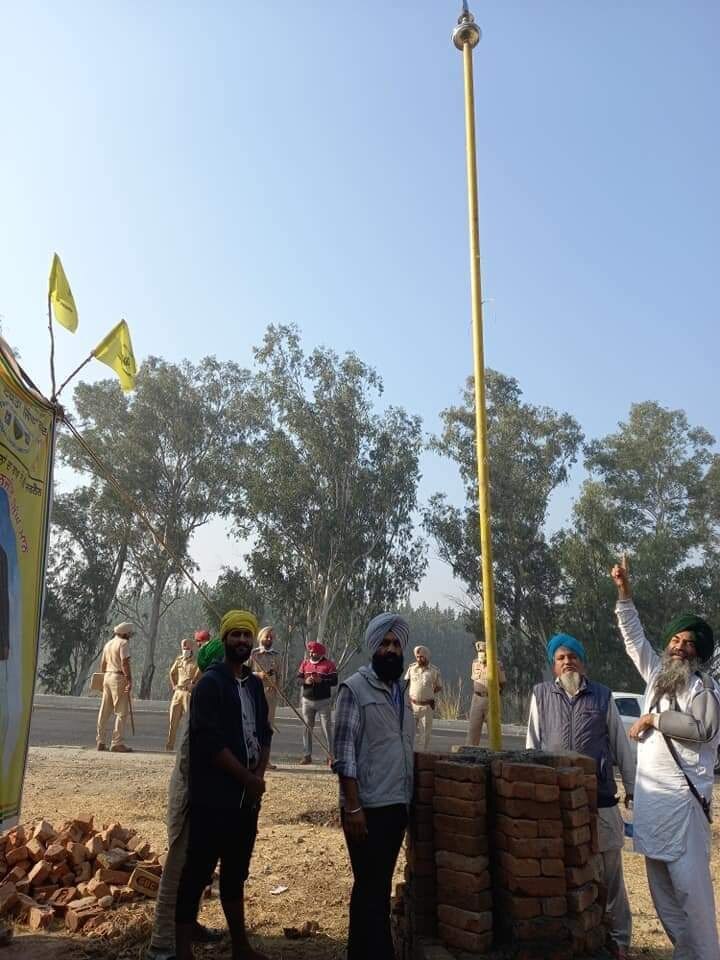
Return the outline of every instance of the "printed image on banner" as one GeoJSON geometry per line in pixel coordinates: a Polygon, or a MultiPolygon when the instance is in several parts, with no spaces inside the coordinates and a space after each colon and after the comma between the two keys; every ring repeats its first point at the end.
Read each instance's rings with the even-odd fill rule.
{"type": "Polygon", "coordinates": [[[54,416],[49,402],[25,383],[17,364],[4,341],[0,340],[0,832],[16,823],[19,813],[28,744],[42,613],[52,481],[54,438],[54,416]]]}

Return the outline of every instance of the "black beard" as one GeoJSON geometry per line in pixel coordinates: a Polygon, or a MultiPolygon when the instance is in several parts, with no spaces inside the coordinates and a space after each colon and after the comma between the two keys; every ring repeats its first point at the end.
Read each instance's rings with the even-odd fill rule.
{"type": "Polygon", "coordinates": [[[227,659],[234,663],[241,664],[246,662],[249,658],[251,654],[251,649],[247,645],[243,644],[242,645],[235,647],[228,645],[225,646],[225,651],[227,659]]]}
{"type": "Polygon", "coordinates": [[[372,658],[372,665],[373,669],[380,680],[387,683],[391,683],[397,681],[403,673],[404,660],[401,654],[384,654],[375,653],[372,658]]]}
{"type": "Polygon", "coordinates": [[[698,658],[679,659],[674,657],[666,650],[662,657],[661,668],[655,683],[655,698],[659,699],[664,696],[671,700],[675,699],[679,691],[686,687],[692,675],[698,670],[699,664],[698,658]]]}

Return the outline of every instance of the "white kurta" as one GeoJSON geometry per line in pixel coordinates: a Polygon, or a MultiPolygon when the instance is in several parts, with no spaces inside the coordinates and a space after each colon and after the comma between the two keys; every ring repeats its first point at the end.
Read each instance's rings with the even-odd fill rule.
{"type": "MultiPolygon", "coordinates": [[[[673,960],[720,960],[712,876],[710,872],[710,828],[698,801],[693,795],[658,729],[651,729],[639,743],[635,795],[634,828],[635,849],[645,855],[650,892],[659,918],[674,947],[673,960]]],[[[626,649],[646,683],[644,713],[654,705],[654,686],[662,662],[647,640],[632,601],[619,601],[616,610],[626,649]]],[[[712,796],[713,770],[720,732],[716,732],[707,743],[673,738],[673,742],[686,774],[700,794],[710,800],[712,796]]],[[[694,699],[705,689],[701,678],[695,677],[677,697],[678,708],[687,713],[694,699]]],[[[711,694],[720,701],[718,688],[715,683],[711,694]]],[[[672,706],[666,701],[660,701],[660,711],[672,706]]]]}
{"type": "MultiPolygon", "coordinates": [[[[693,814],[698,802],[692,795],[659,730],[654,729],[647,732],[638,744],[634,807],[634,838],[636,851],[655,859],[670,861],[678,859],[686,850],[688,828],[697,822],[693,814]]],[[[643,712],[647,714],[654,703],[655,679],[661,667],[661,659],[647,639],[632,601],[619,601],[616,610],[626,649],[646,684],[643,712]]],[[[707,743],[673,740],[684,769],[700,794],[711,800],[712,796],[714,762],[720,738],[720,733],[707,743]]],[[[693,699],[704,689],[702,680],[695,676],[686,689],[677,694],[679,710],[687,711],[693,699]]],[[[660,711],[671,709],[669,701],[663,698],[660,702],[660,711]]],[[[717,685],[714,692],[718,695],[717,685]]]]}

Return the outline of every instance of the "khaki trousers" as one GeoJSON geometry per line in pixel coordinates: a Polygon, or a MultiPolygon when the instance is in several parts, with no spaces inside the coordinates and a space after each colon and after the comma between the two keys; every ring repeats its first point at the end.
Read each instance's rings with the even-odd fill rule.
{"type": "Polygon", "coordinates": [[[129,699],[126,689],[127,682],[124,674],[106,673],[104,678],[102,699],[97,724],[97,744],[106,743],[106,734],[108,725],[113,714],[116,716],[112,735],[111,746],[123,745],[126,720],[129,712],[129,699]]]}
{"type": "Polygon", "coordinates": [[[413,704],[412,708],[415,721],[415,731],[414,752],[428,752],[430,749],[431,735],[433,719],[433,708],[429,705],[417,705],[413,704]]]}
{"type": "Polygon", "coordinates": [[[166,747],[170,750],[174,749],[177,732],[183,716],[189,711],[191,692],[179,689],[174,691],[170,706],[170,715],[168,735],[166,747]]]}
{"type": "Polygon", "coordinates": [[[164,865],[157,897],[155,903],[155,913],[150,946],[159,952],[174,952],[175,942],[175,909],[180,879],[186,859],[189,835],[188,797],[189,735],[187,713],[181,724],[178,757],[169,783],[167,815],[168,843],[167,859],[164,865]]]}
{"type": "Polygon", "coordinates": [[[479,696],[473,693],[470,710],[467,740],[466,741],[467,745],[478,746],[482,735],[483,724],[485,724],[488,712],[488,697],[484,696],[479,696]]]}
{"type": "Polygon", "coordinates": [[[268,707],[268,721],[271,727],[275,729],[274,724],[276,711],[279,697],[276,687],[264,686],[264,691],[268,707]]]}

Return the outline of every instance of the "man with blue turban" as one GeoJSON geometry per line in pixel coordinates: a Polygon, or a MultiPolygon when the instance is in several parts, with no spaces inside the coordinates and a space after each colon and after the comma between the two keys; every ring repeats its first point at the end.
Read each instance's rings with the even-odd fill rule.
{"type": "Polygon", "coordinates": [[[617,618],[626,651],[646,685],[643,714],[628,732],[638,742],[634,821],[634,848],[645,856],[649,887],[657,914],[674,948],[673,957],[697,960],[718,960],[720,954],[710,862],[711,842],[710,811],[714,782],[714,767],[720,740],[720,686],[700,668],[711,660],[714,648],[713,632],[707,621],[693,613],[683,614],[670,621],[661,638],[663,653],[657,653],[647,638],[633,601],[626,564],[613,566],[611,575],[618,589],[617,618]]]}
{"type": "MultiPolygon", "coordinates": [[[[262,682],[247,665],[258,631],[257,621],[253,614],[243,610],[231,610],[222,617],[219,630],[224,652],[223,660],[209,664],[194,689],[190,705],[189,760],[189,830],[187,855],[180,879],[175,914],[175,960],[193,960],[192,948],[201,896],[220,859],[220,899],[230,932],[233,960],[264,960],[263,956],[252,948],[246,935],[244,909],[244,887],[256,838],[260,801],[265,789],[264,779],[269,757],[272,734],[262,682]]],[[[211,642],[200,653],[211,655],[211,642]]],[[[206,663],[203,655],[198,665],[206,663]]]]}
{"type": "Polygon", "coordinates": [[[415,726],[403,676],[404,652],[409,640],[409,626],[403,618],[393,613],[383,613],[371,620],[365,634],[365,644],[371,660],[340,685],[337,701],[333,770],[339,775],[341,816],[354,878],[349,911],[348,960],[395,960],[390,930],[390,901],[392,877],[406,828],[413,787],[413,746],[415,726]]]}
{"type": "Polygon", "coordinates": [[[586,652],[583,643],[567,633],[554,635],[547,643],[547,659],[555,679],[536,685],[532,694],[526,741],[526,747],[545,751],[572,750],[595,759],[598,785],[598,837],[604,883],[607,889],[606,907],[611,935],[616,944],[618,960],[626,959],[632,933],[632,919],[623,876],[622,853],[624,842],[624,825],[619,809],[613,765],[619,767],[625,790],[627,803],[634,793],[635,766],[631,748],[610,689],[588,678],[586,652]]]}

